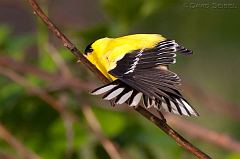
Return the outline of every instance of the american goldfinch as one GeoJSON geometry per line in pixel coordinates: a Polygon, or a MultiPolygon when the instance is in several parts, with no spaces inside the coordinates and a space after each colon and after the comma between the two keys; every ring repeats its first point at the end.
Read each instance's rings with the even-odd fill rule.
{"type": "Polygon", "coordinates": [[[180,79],[177,74],[168,69],[170,64],[174,64],[176,61],[175,57],[177,52],[186,55],[191,55],[193,52],[180,45],[173,40],[169,40],[158,34],[135,34],[116,38],[103,38],[95,41],[87,46],[84,53],[85,57],[101,71],[111,82],[92,91],[92,95],[97,95],[104,94],[103,99],[114,101],[115,104],[119,104],[128,103],[129,107],[138,106],[141,101],[146,108],[154,107],[159,111],[163,110],[171,112],[175,114],[190,116],[199,116],[196,111],[181,94],[178,87],[180,83],[180,79]]]}

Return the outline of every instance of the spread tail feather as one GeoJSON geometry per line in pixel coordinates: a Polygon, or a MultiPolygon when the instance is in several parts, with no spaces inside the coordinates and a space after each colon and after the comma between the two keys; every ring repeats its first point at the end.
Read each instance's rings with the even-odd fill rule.
{"type": "Polygon", "coordinates": [[[141,92],[140,92],[124,83],[119,80],[115,80],[115,81],[100,87],[92,91],[91,94],[96,95],[104,94],[102,98],[105,100],[114,100],[115,105],[116,104],[122,104],[127,102],[130,107],[137,106],[138,106],[142,98],[143,100],[143,105],[147,108],[155,107],[158,110],[163,110],[171,112],[175,114],[190,116],[197,116],[199,115],[189,103],[183,98],[174,94],[168,92],[164,92],[171,98],[162,97],[159,99],[151,98],[141,92]]]}

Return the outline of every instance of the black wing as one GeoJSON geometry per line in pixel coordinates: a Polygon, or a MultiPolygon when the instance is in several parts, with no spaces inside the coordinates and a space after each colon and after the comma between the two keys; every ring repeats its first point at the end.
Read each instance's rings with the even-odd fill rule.
{"type": "Polygon", "coordinates": [[[164,108],[163,109],[177,114],[184,115],[198,115],[197,113],[188,103],[182,96],[178,90],[177,85],[181,84],[180,83],[180,78],[174,73],[170,71],[165,68],[170,64],[176,63],[176,51],[187,55],[192,53],[191,51],[179,45],[173,40],[166,40],[159,43],[153,48],[148,48],[140,50],[136,50],[132,52],[127,54],[121,59],[117,63],[116,67],[108,72],[119,79],[111,83],[93,91],[93,94],[100,94],[108,92],[103,98],[109,100],[116,98],[116,103],[120,104],[127,101],[130,103],[130,106],[136,106],[139,102],[141,97],[143,96],[143,101],[144,105],[148,108],[153,106],[158,109],[164,108]],[[121,99],[121,102],[118,101],[121,99]]]}
{"type": "Polygon", "coordinates": [[[176,58],[176,52],[179,52],[183,54],[188,55],[192,54],[192,51],[189,50],[180,45],[179,45],[173,40],[166,40],[157,44],[156,47],[152,48],[147,48],[145,49],[132,51],[132,52],[125,55],[122,59],[117,62],[117,66],[112,70],[109,73],[113,75],[118,77],[126,75],[132,73],[136,70],[143,70],[153,68],[155,68],[160,65],[165,65],[174,64],[176,61],[175,56],[176,58]]]}

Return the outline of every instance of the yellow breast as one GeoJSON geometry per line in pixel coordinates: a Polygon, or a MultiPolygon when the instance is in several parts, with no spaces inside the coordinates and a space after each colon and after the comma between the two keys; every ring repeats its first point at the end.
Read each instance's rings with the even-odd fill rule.
{"type": "Polygon", "coordinates": [[[106,77],[112,80],[113,80],[117,79],[109,74],[108,73],[108,72],[116,67],[117,61],[121,59],[125,54],[130,53],[134,50],[136,50],[154,47],[156,44],[166,39],[160,35],[156,34],[133,34],[135,35],[130,35],[117,38],[103,38],[96,41],[92,44],[93,52],[89,54],[86,56],[90,62],[94,64],[106,77]]]}

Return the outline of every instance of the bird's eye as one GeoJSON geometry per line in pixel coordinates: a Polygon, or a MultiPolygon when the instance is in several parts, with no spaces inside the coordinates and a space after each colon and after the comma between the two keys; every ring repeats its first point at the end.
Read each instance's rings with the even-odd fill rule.
{"type": "Polygon", "coordinates": [[[87,45],[86,50],[85,48],[84,54],[87,54],[93,52],[92,45],[94,43],[89,43],[91,44],[87,45]]]}

